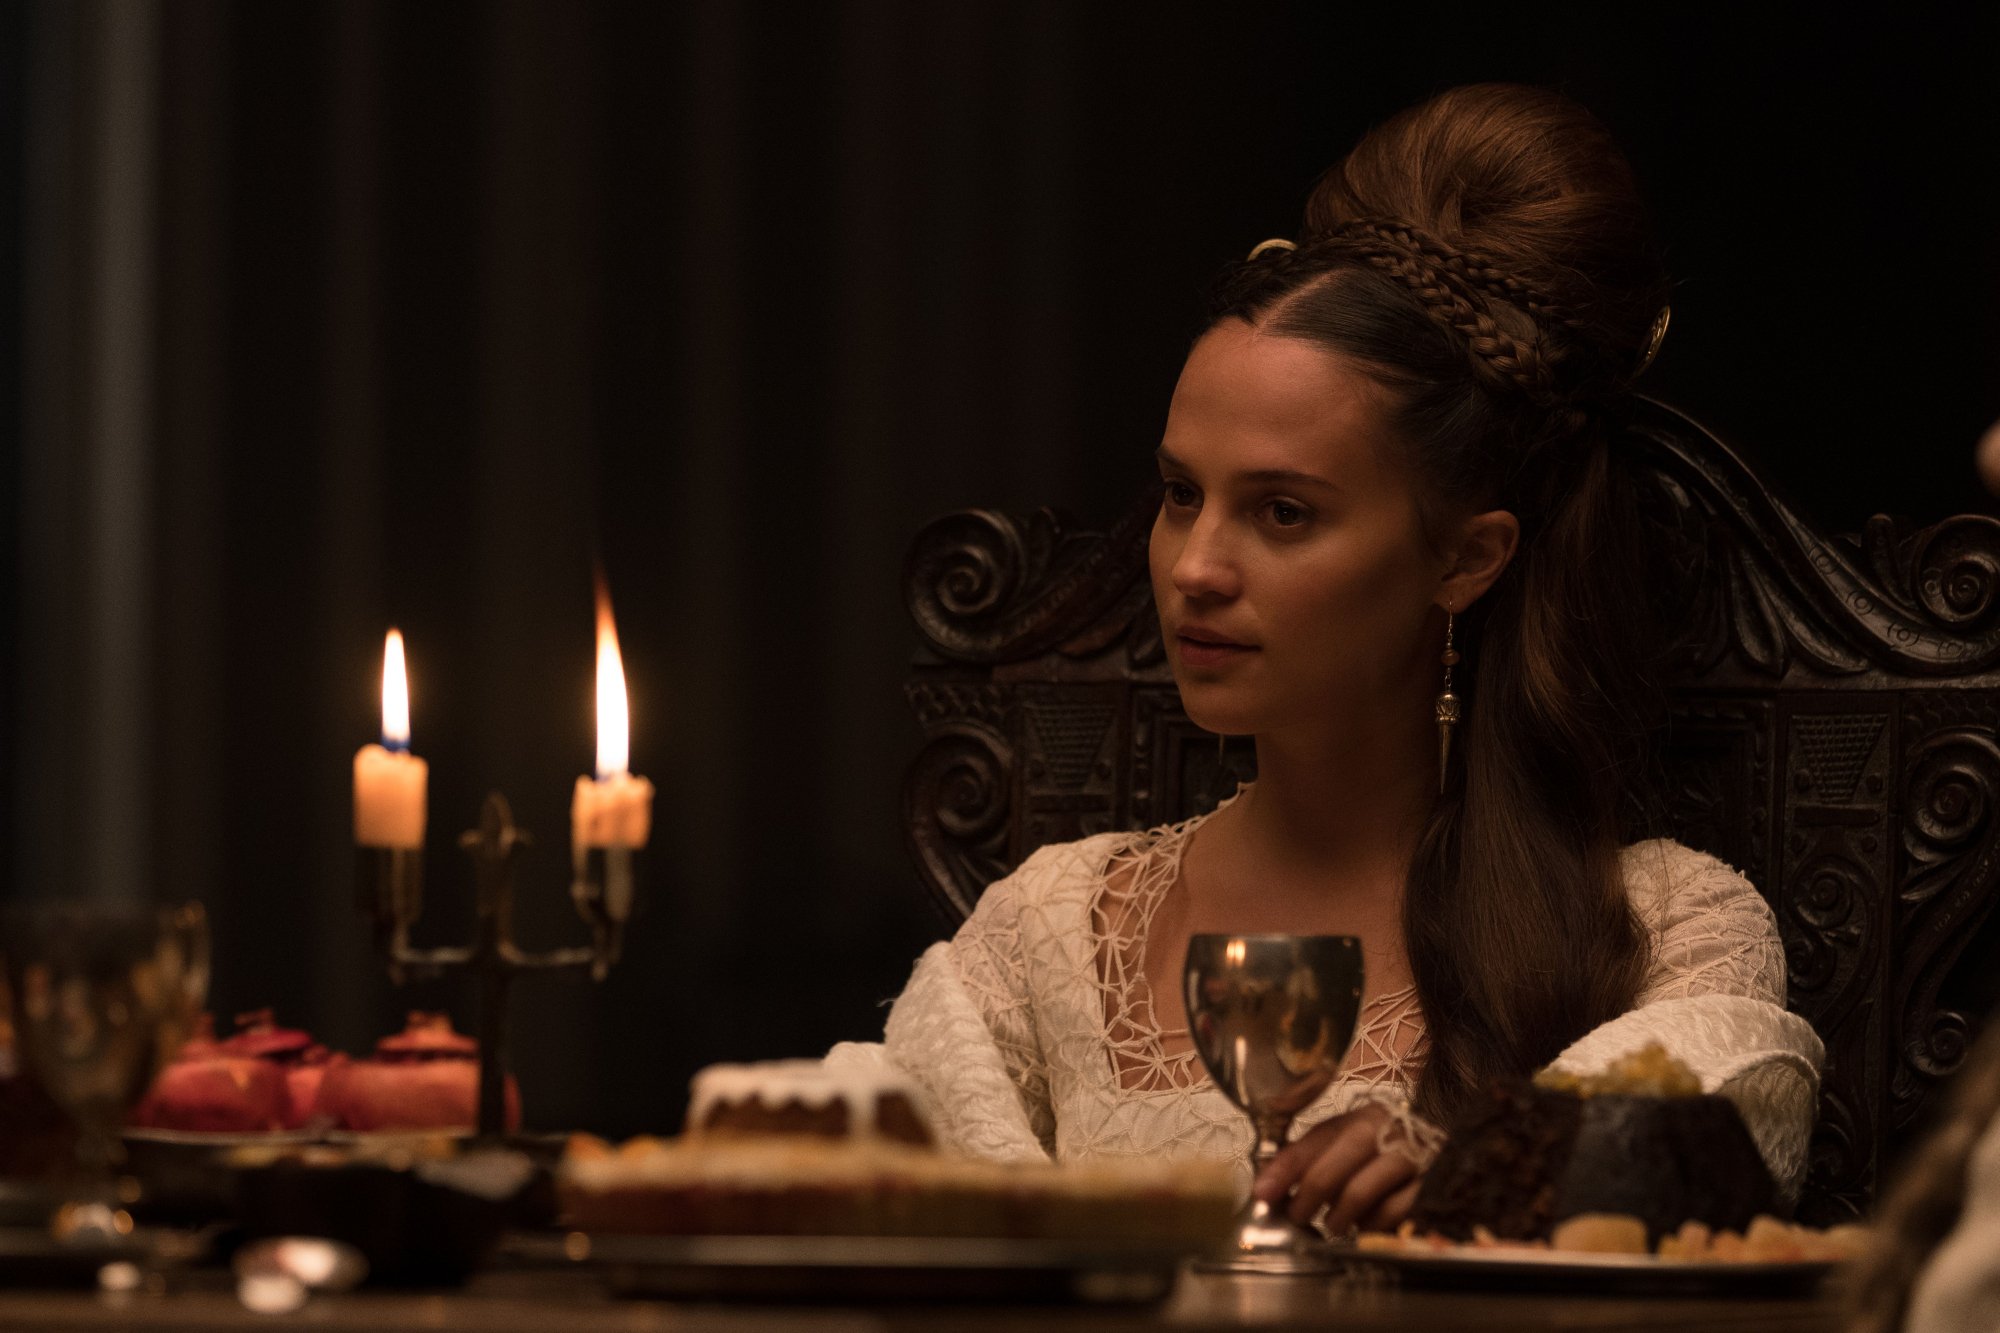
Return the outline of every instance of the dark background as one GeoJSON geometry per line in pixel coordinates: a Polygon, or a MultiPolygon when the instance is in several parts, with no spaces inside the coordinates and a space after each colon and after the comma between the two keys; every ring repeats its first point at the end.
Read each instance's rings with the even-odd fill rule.
{"type": "Polygon", "coordinates": [[[1809,5],[1642,10],[1069,3],[123,3],[87,0],[0,9],[0,168],[9,187],[0,293],[6,753],[0,807],[11,892],[202,898],[215,920],[219,1014],[268,1004],[337,1045],[360,1050],[419,1002],[471,1013],[456,987],[391,988],[352,911],[347,765],[375,729],[381,631],[395,622],[410,638],[416,750],[431,762],[431,934],[466,928],[469,879],[449,841],[496,787],[544,841],[527,878],[520,932],[533,943],[577,935],[563,894],[568,783],[592,762],[590,565],[601,558],[616,600],[634,703],[633,765],[660,788],[644,911],[609,982],[526,981],[517,993],[517,1059],[533,1124],[626,1132],[676,1123],[688,1073],[709,1060],[818,1053],[835,1040],[873,1036],[915,953],[943,930],[902,853],[898,785],[919,738],[898,693],[914,638],[902,611],[899,562],[920,523],[952,507],[1055,505],[1104,522],[1141,486],[1206,277],[1261,237],[1292,232],[1309,184],[1373,121],[1454,82],[1503,78],[1561,86],[1609,121],[1649,187],[1679,286],[1672,334],[1647,386],[1717,427],[1822,526],[1851,531],[1878,509],[1928,519],[1993,507],[1971,475],[1973,442],[2000,414],[2000,120],[1992,96],[2000,23],[1992,6],[1944,6],[1848,25],[1809,5]]]}

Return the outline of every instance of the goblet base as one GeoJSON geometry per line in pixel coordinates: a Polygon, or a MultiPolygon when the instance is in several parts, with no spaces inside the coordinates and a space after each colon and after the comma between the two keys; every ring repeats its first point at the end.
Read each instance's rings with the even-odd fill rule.
{"type": "Polygon", "coordinates": [[[1195,1271],[1210,1273],[1266,1274],[1275,1276],[1325,1274],[1341,1267],[1319,1235],[1294,1223],[1263,1201],[1255,1198],[1239,1214],[1228,1245],[1194,1263],[1195,1271]]]}

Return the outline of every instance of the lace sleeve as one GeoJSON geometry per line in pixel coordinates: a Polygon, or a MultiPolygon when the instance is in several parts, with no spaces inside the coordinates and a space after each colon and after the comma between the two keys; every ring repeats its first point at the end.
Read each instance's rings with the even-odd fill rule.
{"type": "Polygon", "coordinates": [[[1046,1160],[1053,1154],[1054,1118],[1027,985],[1021,929],[1021,897],[1040,883],[1045,866],[1036,854],[1013,875],[994,883],[952,940],[935,944],[919,958],[909,981],[891,1009],[883,1043],[841,1043],[825,1057],[829,1068],[875,1068],[886,1062],[915,1082],[926,1116],[945,1147],[996,1161],[1046,1160]]]}
{"type": "Polygon", "coordinates": [[[1729,1097],[1737,1106],[1787,1202],[1795,1200],[1804,1175],[1824,1048],[1808,1022],[1786,1010],[1784,957],[1771,911],[1750,882],[1716,859],[1663,839],[1626,849],[1626,873],[1634,907],[1652,940],[1653,962],[1634,1009],[1583,1035],[1552,1062],[1553,1068],[1584,1075],[1648,1043],[1658,1043],[1697,1074],[1704,1091],[1729,1097]]]}
{"type": "Polygon", "coordinates": [[[1009,1078],[1018,1090],[1031,1127],[1046,1149],[1054,1142],[1054,1125],[1046,1062],[1041,1051],[1028,990],[1022,929],[1022,897],[1030,891],[1044,865],[1039,852],[1012,874],[990,885],[951,943],[965,991],[980,1014],[1009,1078]]]}
{"type": "Polygon", "coordinates": [[[1706,995],[1738,995],[1784,1007],[1786,1000],[1785,960],[1772,911],[1748,880],[1716,858],[1667,840],[1652,840],[1626,849],[1625,867],[1634,907],[1651,938],[1654,960],[1637,1002],[1641,1006],[1658,1001],[1706,995]]]}

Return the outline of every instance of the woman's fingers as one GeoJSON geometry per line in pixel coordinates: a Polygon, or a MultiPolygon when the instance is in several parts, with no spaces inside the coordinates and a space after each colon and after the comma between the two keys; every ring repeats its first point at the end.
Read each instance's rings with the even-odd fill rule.
{"type": "MultiPolygon", "coordinates": [[[[1307,1171],[1331,1145],[1345,1133],[1353,1122],[1352,1116],[1337,1116],[1313,1128],[1283,1148],[1270,1165],[1260,1172],[1253,1185],[1253,1195],[1274,1207],[1280,1206],[1307,1171]]],[[[1368,1138],[1372,1144],[1372,1131],[1368,1138]]]]}
{"type": "Polygon", "coordinates": [[[1331,1200],[1331,1206],[1321,1225],[1330,1234],[1338,1235],[1360,1224],[1399,1191],[1407,1187],[1417,1173],[1416,1165],[1401,1154],[1373,1154],[1370,1160],[1348,1175],[1343,1186],[1331,1200]]]}
{"type": "Polygon", "coordinates": [[[1349,1122],[1320,1149],[1296,1180],[1287,1209],[1289,1216],[1302,1225],[1309,1224],[1322,1207],[1336,1200],[1353,1177],[1377,1156],[1374,1126],[1363,1122],[1349,1122]]]}
{"type": "Polygon", "coordinates": [[[1393,1230],[1409,1217],[1422,1182],[1420,1175],[1391,1194],[1364,1219],[1361,1225],[1365,1230],[1388,1231],[1393,1230]]]}

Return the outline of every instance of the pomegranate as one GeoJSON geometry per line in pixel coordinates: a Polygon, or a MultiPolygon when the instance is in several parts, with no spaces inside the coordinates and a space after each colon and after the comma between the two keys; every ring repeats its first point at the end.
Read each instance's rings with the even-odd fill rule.
{"type": "Polygon", "coordinates": [[[141,1127],[204,1132],[258,1132],[285,1128],[289,1109],[289,1097],[283,1068],[271,1061],[229,1050],[214,1039],[212,1019],[204,1013],[192,1037],[161,1073],[130,1118],[133,1125],[141,1127]]]}
{"type": "MultiPolygon", "coordinates": [[[[320,1113],[332,1116],[346,1129],[366,1131],[470,1128],[477,1123],[477,1041],[453,1030],[448,1015],[411,1012],[406,1030],[380,1039],[374,1058],[330,1064],[320,1085],[320,1113]]],[[[518,1129],[521,1117],[518,1087],[510,1076],[505,1088],[505,1118],[507,1129],[518,1129]]]]}
{"type": "Polygon", "coordinates": [[[302,1128],[314,1117],[322,1078],[332,1062],[346,1058],[331,1055],[325,1046],[315,1042],[308,1032],[277,1027],[272,1010],[268,1008],[237,1016],[238,1033],[219,1044],[224,1052],[268,1061],[281,1069],[286,1085],[285,1129],[302,1128]]]}

